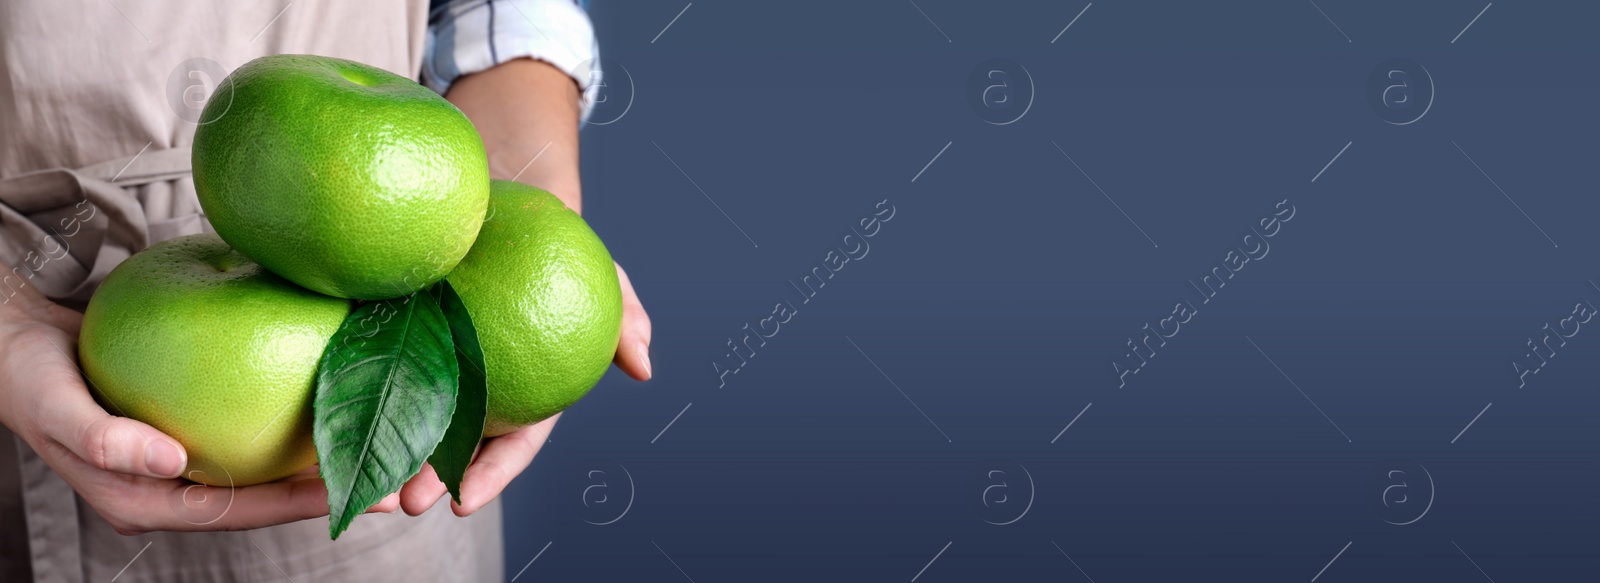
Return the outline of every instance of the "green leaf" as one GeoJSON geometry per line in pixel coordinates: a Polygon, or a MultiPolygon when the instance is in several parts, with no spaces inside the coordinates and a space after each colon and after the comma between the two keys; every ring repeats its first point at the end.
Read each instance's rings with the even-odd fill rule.
{"type": "Polygon", "coordinates": [[[330,508],[330,538],[337,539],[355,517],[401,487],[416,472],[443,437],[455,406],[459,371],[448,324],[435,298],[425,292],[401,298],[365,303],[348,316],[326,348],[319,369],[315,399],[313,435],[330,508]]]}
{"type": "Polygon", "coordinates": [[[429,462],[456,502],[461,503],[460,487],[466,470],[482,438],[487,407],[486,369],[476,330],[466,306],[446,280],[441,280],[433,289],[450,329],[460,372],[458,396],[454,413],[444,437],[429,458],[429,462]]]}

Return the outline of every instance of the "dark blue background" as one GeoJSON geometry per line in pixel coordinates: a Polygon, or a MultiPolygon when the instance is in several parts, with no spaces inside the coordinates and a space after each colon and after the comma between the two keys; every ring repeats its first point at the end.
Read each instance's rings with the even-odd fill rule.
{"type": "Polygon", "coordinates": [[[654,321],[654,381],[640,385],[614,371],[564,416],[550,443],[506,495],[507,576],[523,581],[1172,581],[1595,581],[1600,330],[1582,329],[1521,389],[1511,360],[1581,301],[1600,302],[1595,186],[1600,8],[1578,2],[1300,2],[973,2],[699,1],[595,3],[591,8],[606,57],[627,70],[635,89],[625,117],[584,131],[585,215],[629,272],[654,321]],[[1425,65],[1437,93],[1427,114],[1409,126],[1386,123],[1366,101],[1368,74],[1394,56],[1425,65]],[[1011,125],[989,125],[969,105],[968,79],[980,62],[998,56],[1027,67],[1036,90],[1027,114],[1011,125]],[[1249,263],[1206,305],[1190,287],[1284,198],[1297,209],[1262,261],[1249,263]],[[806,305],[791,287],[885,198],[897,209],[863,260],[850,262],[806,305]],[[1109,361],[1183,299],[1200,310],[1121,390],[1109,361]],[[787,299],[799,312],[720,390],[712,362],[728,363],[726,344],[787,299]]]}

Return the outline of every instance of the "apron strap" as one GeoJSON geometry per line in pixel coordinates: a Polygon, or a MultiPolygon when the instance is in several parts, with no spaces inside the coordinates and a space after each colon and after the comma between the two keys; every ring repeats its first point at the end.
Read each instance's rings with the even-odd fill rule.
{"type": "MultiPolygon", "coordinates": [[[[47,169],[0,180],[0,258],[13,269],[0,274],[0,296],[6,299],[29,284],[50,298],[59,301],[83,303],[114,266],[154,241],[169,238],[204,221],[198,214],[150,225],[138,200],[126,189],[186,177],[190,171],[190,153],[187,147],[149,151],[76,169],[47,169]]],[[[14,437],[32,570],[36,582],[82,583],[84,572],[76,494],[20,437],[14,437]]]]}
{"type": "Polygon", "coordinates": [[[0,180],[0,260],[13,267],[10,273],[0,273],[0,290],[7,298],[16,290],[31,284],[51,299],[80,304],[87,301],[95,286],[121,261],[156,241],[187,232],[198,232],[203,218],[196,215],[150,224],[138,200],[125,189],[186,177],[191,170],[188,147],[149,151],[76,169],[47,169],[0,180]]]}

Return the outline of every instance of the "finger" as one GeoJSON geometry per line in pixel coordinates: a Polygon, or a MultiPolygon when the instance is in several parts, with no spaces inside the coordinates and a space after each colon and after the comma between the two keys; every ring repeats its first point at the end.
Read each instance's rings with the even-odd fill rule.
{"type": "MultiPolygon", "coordinates": [[[[328,493],[321,479],[308,480],[302,479],[270,483],[233,489],[229,492],[218,492],[217,498],[227,499],[231,504],[223,509],[217,520],[218,525],[228,530],[253,529],[325,516],[329,514],[328,493]]],[[[209,490],[224,490],[218,487],[209,490]]]]}
{"type": "Polygon", "coordinates": [[[43,381],[55,388],[41,392],[37,407],[40,424],[44,436],[58,443],[92,466],[107,471],[158,478],[173,478],[179,476],[187,464],[187,455],[181,444],[145,423],[109,414],[91,398],[75,367],[66,362],[43,374],[43,381]]]}
{"type": "MultiPolygon", "coordinates": [[[[152,500],[115,507],[113,524],[120,531],[142,532],[153,531],[205,531],[254,529],[328,516],[326,484],[319,478],[307,478],[298,474],[276,482],[237,488],[215,487],[175,480],[153,480],[138,478],[142,486],[160,492],[151,496],[124,496],[124,499],[165,498],[165,504],[152,500]]],[[[365,512],[393,513],[399,506],[399,494],[391,494],[365,512]]]]}
{"type": "MultiPolygon", "coordinates": [[[[320,478],[307,478],[298,474],[276,482],[237,488],[214,487],[177,481],[162,481],[168,487],[166,508],[171,510],[164,515],[156,509],[156,516],[142,530],[204,531],[253,529],[321,517],[329,514],[325,484],[320,478]]],[[[399,508],[399,496],[396,492],[364,511],[368,513],[392,513],[399,508]]],[[[159,509],[161,505],[147,505],[159,509]]]]}
{"type": "Polygon", "coordinates": [[[152,531],[211,531],[252,529],[326,516],[329,512],[327,502],[328,493],[321,478],[306,479],[299,474],[274,482],[244,487],[215,487],[178,479],[159,479],[107,472],[95,467],[52,441],[47,449],[38,451],[56,472],[118,532],[125,535],[134,535],[152,531]]]}
{"type": "Polygon", "coordinates": [[[617,264],[617,270],[622,297],[623,312],[619,342],[614,361],[628,375],[640,381],[649,380],[653,375],[648,349],[651,341],[652,327],[650,320],[637,295],[625,270],[617,264]]]}
{"type": "Polygon", "coordinates": [[[461,504],[452,501],[452,510],[456,515],[464,517],[470,515],[497,497],[510,482],[526,468],[545,443],[559,417],[560,413],[536,424],[487,441],[482,447],[477,458],[467,467],[461,488],[461,504]]]}
{"type": "MultiPolygon", "coordinates": [[[[113,509],[119,531],[123,530],[123,523],[135,525],[137,531],[167,530],[176,531],[205,531],[254,529],[325,516],[329,513],[326,490],[322,479],[291,479],[238,488],[215,487],[174,480],[157,481],[139,478],[147,490],[154,490],[153,494],[128,496],[126,491],[117,492],[128,504],[113,509]]],[[[124,489],[127,483],[115,486],[124,489]]]]}
{"type": "Polygon", "coordinates": [[[393,513],[400,507],[400,494],[397,492],[390,494],[368,509],[366,513],[393,513]]]}
{"type": "Polygon", "coordinates": [[[447,493],[445,485],[439,480],[435,471],[430,464],[425,464],[420,472],[409,480],[402,488],[400,492],[400,503],[403,510],[410,516],[417,516],[422,514],[432,507],[439,499],[447,493]]]}

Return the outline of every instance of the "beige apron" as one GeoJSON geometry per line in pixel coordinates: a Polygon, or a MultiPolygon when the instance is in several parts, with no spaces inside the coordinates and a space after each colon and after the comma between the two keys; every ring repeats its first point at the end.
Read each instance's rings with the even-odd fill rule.
{"type": "MultiPolygon", "coordinates": [[[[163,239],[209,231],[189,180],[189,149],[198,118],[182,88],[214,81],[194,59],[203,58],[229,71],[253,58],[274,53],[311,53],[359,60],[413,78],[421,68],[427,1],[283,1],[181,3],[174,0],[5,0],[0,3],[0,260],[26,270],[3,274],[13,288],[22,280],[64,304],[81,306],[109,270],[132,253],[163,239]]],[[[230,533],[151,533],[130,538],[117,534],[22,442],[0,427],[0,581],[85,582],[280,581],[284,580],[487,581],[503,579],[500,507],[497,501],[469,519],[457,519],[443,503],[420,517],[370,515],[359,518],[338,541],[328,541],[326,518],[256,530],[230,533]]]]}

